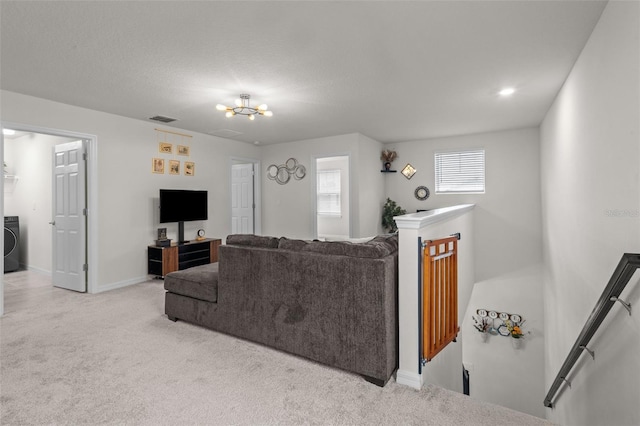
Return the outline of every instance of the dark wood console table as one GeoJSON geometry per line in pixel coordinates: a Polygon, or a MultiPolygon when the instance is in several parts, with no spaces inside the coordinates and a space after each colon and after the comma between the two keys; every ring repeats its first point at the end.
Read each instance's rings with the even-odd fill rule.
{"type": "Polygon", "coordinates": [[[167,247],[161,247],[154,245],[148,246],[148,274],[162,277],[171,272],[209,263],[213,263],[218,261],[218,248],[221,243],[221,239],[206,238],[202,240],[194,240],[181,244],[173,243],[167,247]]]}

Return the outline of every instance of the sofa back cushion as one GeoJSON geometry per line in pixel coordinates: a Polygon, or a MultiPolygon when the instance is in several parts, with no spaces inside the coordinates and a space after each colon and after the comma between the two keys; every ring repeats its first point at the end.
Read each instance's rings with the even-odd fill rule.
{"type": "Polygon", "coordinates": [[[278,248],[279,243],[279,239],[274,237],[264,236],[260,236],[248,234],[233,234],[227,236],[226,244],[231,245],[246,246],[268,248],[278,248]]]}
{"type": "Polygon", "coordinates": [[[322,254],[337,255],[362,258],[381,258],[396,252],[398,247],[397,234],[390,234],[388,235],[380,235],[364,243],[355,243],[344,241],[312,241],[289,239],[284,237],[280,238],[279,249],[298,251],[310,252],[322,254]]]}

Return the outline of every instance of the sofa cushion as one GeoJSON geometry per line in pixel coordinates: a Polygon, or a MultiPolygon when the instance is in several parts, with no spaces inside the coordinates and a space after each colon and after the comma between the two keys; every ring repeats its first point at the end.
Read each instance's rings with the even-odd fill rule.
{"type": "Polygon", "coordinates": [[[164,286],[165,290],[178,294],[210,302],[217,302],[218,290],[218,262],[194,267],[179,271],[172,272],[166,275],[164,281],[164,286]]]}
{"type": "Polygon", "coordinates": [[[250,246],[254,247],[273,248],[278,248],[279,239],[274,237],[253,235],[249,234],[232,234],[227,236],[226,244],[233,245],[250,246]]]}
{"type": "Polygon", "coordinates": [[[396,234],[380,235],[365,243],[355,243],[344,241],[312,241],[289,239],[284,237],[280,239],[279,248],[287,250],[310,252],[322,254],[337,255],[362,258],[381,258],[396,252],[398,247],[396,234]]]}

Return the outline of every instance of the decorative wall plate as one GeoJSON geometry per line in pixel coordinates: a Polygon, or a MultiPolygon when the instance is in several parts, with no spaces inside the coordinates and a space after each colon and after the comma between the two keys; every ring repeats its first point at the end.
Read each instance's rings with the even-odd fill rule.
{"type": "Polygon", "coordinates": [[[306,168],[302,165],[297,165],[294,172],[293,173],[294,178],[297,180],[303,179],[306,175],[306,168]]]}
{"type": "Polygon", "coordinates": [[[282,165],[278,167],[276,176],[275,178],[276,182],[282,185],[286,184],[290,179],[291,175],[286,167],[287,166],[282,166],[282,165]]]}
{"type": "Polygon", "coordinates": [[[294,158],[289,158],[285,163],[285,165],[288,171],[292,173],[295,171],[298,164],[297,160],[294,158]]]}
{"type": "Polygon", "coordinates": [[[520,315],[514,314],[513,313],[510,317],[511,320],[516,323],[520,323],[521,319],[520,315]]]}
{"type": "Polygon", "coordinates": [[[507,313],[500,313],[499,316],[500,319],[504,321],[509,319],[509,314],[507,313]]]}
{"type": "Polygon", "coordinates": [[[278,172],[278,166],[274,164],[271,164],[267,169],[267,177],[272,180],[275,180],[277,176],[278,172]]]}
{"type": "Polygon", "coordinates": [[[271,180],[275,180],[278,184],[283,185],[290,181],[291,176],[293,176],[295,180],[302,180],[306,175],[306,168],[294,158],[288,158],[284,164],[278,165],[272,164],[267,167],[267,177],[271,180]]]}
{"type": "Polygon", "coordinates": [[[488,314],[490,318],[494,319],[498,317],[498,313],[495,311],[489,311],[489,313],[488,314]]]}
{"type": "Polygon", "coordinates": [[[428,188],[425,186],[419,186],[415,189],[414,193],[415,197],[419,200],[425,200],[429,197],[430,193],[428,188]]]}
{"type": "Polygon", "coordinates": [[[510,334],[509,330],[508,329],[505,324],[503,324],[498,327],[498,333],[503,336],[509,336],[510,334]]]}
{"type": "Polygon", "coordinates": [[[415,173],[417,171],[412,165],[408,163],[403,169],[401,172],[407,179],[411,179],[411,178],[415,173]]]}
{"type": "Polygon", "coordinates": [[[480,317],[486,317],[487,315],[487,311],[484,309],[479,309],[478,308],[477,313],[480,317]]]}

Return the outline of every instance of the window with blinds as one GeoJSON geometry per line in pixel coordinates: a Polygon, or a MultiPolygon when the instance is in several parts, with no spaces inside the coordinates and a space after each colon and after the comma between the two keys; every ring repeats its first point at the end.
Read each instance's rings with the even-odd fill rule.
{"type": "Polygon", "coordinates": [[[485,153],[484,149],[476,149],[478,150],[452,151],[435,153],[435,193],[485,193],[485,153]]]}
{"type": "Polygon", "coordinates": [[[321,170],[317,171],[317,213],[321,215],[341,215],[341,172],[338,168],[337,170],[321,170]]]}

